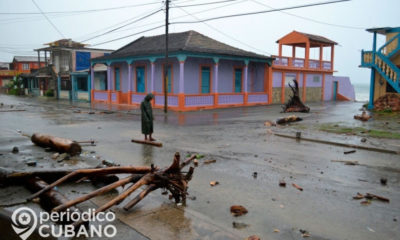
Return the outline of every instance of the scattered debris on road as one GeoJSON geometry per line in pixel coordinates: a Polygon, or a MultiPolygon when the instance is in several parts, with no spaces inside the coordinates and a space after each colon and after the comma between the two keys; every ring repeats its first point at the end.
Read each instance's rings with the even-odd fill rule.
{"type": "Polygon", "coordinates": [[[15,146],[14,146],[11,152],[14,154],[20,153],[19,152],[19,148],[15,146]]]}
{"type": "Polygon", "coordinates": [[[256,235],[251,235],[253,236],[250,236],[244,240],[261,240],[261,238],[260,237],[256,235]]]}
{"type": "Polygon", "coordinates": [[[349,151],[345,151],[344,154],[348,154],[355,153],[357,151],[355,150],[351,150],[349,151]]]}
{"type": "Polygon", "coordinates": [[[362,121],[367,121],[371,118],[373,117],[369,115],[364,111],[363,111],[361,115],[354,115],[354,119],[362,121]]]}
{"type": "Polygon", "coordinates": [[[303,191],[303,188],[298,185],[294,183],[292,183],[292,186],[301,191],[303,191]]]}
{"type": "Polygon", "coordinates": [[[214,163],[217,161],[214,159],[210,160],[206,160],[202,163],[207,164],[214,163]]]}
{"type": "Polygon", "coordinates": [[[264,126],[268,127],[275,126],[276,126],[276,123],[270,120],[268,120],[264,122],[264,126]]]}
{"type": "Polygon", "coordinates": [[[211,181],[210,184],[210,186],[215,186],[219,184],[219,182],[217,181],[211,181]]]}
{"type": "Polygon", "coordinates": [[[383,185],[387,185],[387,178],[380,178],[380,183],[383,185]]]}
{"type": "Polygon", "coordinates": [[[371,200],[378,200],[389,203],[390,201],[390,199],[375,194],[367,193],[364,195],[358,192],[356,196],[353,196],[353,199],[358,200],[363,199],[367,199],[368,200],[364,201],[360,203],[364,205],[369,205],[371,202],[371,200]]]}
{"type": "Polygon", "coordinates": [[[232,222],[233,228],[240,229],[242,229],[248,227],[249,225],[245,223],[237,222],[233,221],[235,222],[232,222]]]}
{"type": "Polygon", "coordinates": [[[336,162],[345,163],[343,164],[353,166],[355,165],[359,165],[359,162],[357,161],[340,160],[331,160],[331,162],[336,162]]]}
{"type": "Polygon", "coordinates": [[[284,180],[280,180],[282,181],[279,181],[279,186],[282,187],[286,187],[286,182],[284,180]]]}
{"type": "Polygon", "coordinates": [[[234,205],[230,207],[231,214],[236,217],[239,216],[241,216],[249,212],[248,211],[245,207],[244,207],[241,205],[234,205]]]}
{"type": "Polygon", "coordinates": [[[298,117],[295,115],[290,115],[290,116],[282,118],[280,118],[275,122],[280,125],[281,125],[293,122],[302,121],[302,118],[298,117]]]}

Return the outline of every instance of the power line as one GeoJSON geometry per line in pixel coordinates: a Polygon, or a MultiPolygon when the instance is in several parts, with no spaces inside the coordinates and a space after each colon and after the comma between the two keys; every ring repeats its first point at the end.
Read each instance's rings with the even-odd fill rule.
{"type": "Polygon", "coordinates": [[[152,28],[139,32],[132,34],[122,37],[110,40],[104,42],[98,43],[91,45],[92,46],[102,45],[103,44],[116,41],[120,40],[133,36],[143,33],[151,31],[159,28],[164,27],[164,25],[162,25],[152,28]]]}
{"type": "MultiPolygon", "coordinates": [[[[248,0],[243,0],[236,2],[236,1],[232,3],[223,5],[221,6],[216,7],[203,10],[195,12],[192,14],[197,14],[205,12],[207,12],[218,9],[223,8],[229,6],[235,5],[239,3],[241,3],[246,1],[248,0]]],[[[146,24],[134,27],[133,28],[136,28],[143,27],[147,26],[152,25],[163,22],[164,21],[155,21],[157,22],[153,22],[146,24]]],[[[174,20],[182,18],[189,16],[187,13],[186,15],[182,15],[177,17],[171,18],[171,20],[174,20]]],[[[116,32],[126,31],[132,29],[132,28],[129,28],[122,30],[116,32]]]]}
{"type": "Polygon", "coordinates": [[[236,17],[253,15],[266,13],[279,11],[286,10],[301,8],[330,4],[344,2],[351,1],[349,0],[335,0],[337,1],[332,1],[317,3],[308,4],[295,6],[268,10],[253,12],[244,13],[229,15],[214,17],[200,20],[196,21],[189,21],[175,22],[170,23],[172,24],[189,24],[203,22],[221,19],[230,18],[236,17]]]}
{"type": "Polygon", "coordinates": [[[34,0],[31,1],[34,3],[34,4],[42,14],[48,21],[59,34],[64,38],[66,38],[62,33],[52,22],[43,12],[39,6],[34,0]]]}
{"type": "MultiPolygon", "coordinates": [[[[223,35],[229,38],[246,46],[255,50],[266,53],[270,55],[272,55],[272,54],[263,50],[258,49],[233,37],[223,32],[211,25],[205,22],[201,22],[204,24],[215,31],[218,32],[223,35]]],[[[200,20],[199,18],[185,10],[184,9],[173,4],[174,6],[179,8],[182,11],[186,13],[194,18],[198,20],[200,20]]]]}
{"type": "Polygon", "coordinates": [[[218,4],[228,2],[232,2],[237,1],[239,0],[225,0],[221,1],[212,2],[204,3],[197,4],[183,5],[179,5],[181,6],[174,5],[174,7],[179,8],[189,7],[200,6],[207,5],[218,4]]]}
{"type": "Polygon", "coordinates": [[[47,14],[52,14],[79,13],[89,13],[94,12],[109,11],[121,9],[136,7],[151,5],[161,3],[158,1],[154,2],[142,4],[139,4],[129,5],[117,7],[110,8],[94,9],[83,10],[65,11],[61,11],[43,12],[41,11],[40,13],[36,12],[0,12],[0,15],[28,15],[47,14]]]}
{"type": "MultiPolygon", "coordinates": [[[[295,17],[302,19],[320,24],[328,25],[331,26],[344,28],[355,29],[365,30],[366,28],[350,26],[346,25],[342,25],[338,24],[329,23],[321,21],[306,17],[283,11],[279,10],[282,13],[295,17]]],[[[260,5],[266,6],[267,7],[271,9],[276,9],[264,3],[260,2],[256,0],[250,0],[260,5]]]]}
{"type": "Polygon", "coordinates": [[[140,21],[149,17],[156,14],[157,13],[163,10],[160,9],[158,10],[153,12],[137,19],[131,22],[125,24],[116,28],[110,30],[106,32],[92,37],[82,41],[83,42],[85,42],[93,39],[96,38],[100,37],[115,31],[124,27],[140,21]]]}

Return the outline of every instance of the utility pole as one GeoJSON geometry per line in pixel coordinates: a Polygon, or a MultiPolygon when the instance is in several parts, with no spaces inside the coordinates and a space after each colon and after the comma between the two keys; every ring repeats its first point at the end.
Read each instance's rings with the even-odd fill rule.
{"type": "Polygon", "coordinates": [[[167,113],[168,109],[168,81],[170,81],[172,80],[168,79],[168,39],[169,15],[169,0],[166,0],[166,9],[165,28],[165,42],[166,46],[165,51],[165,58],[164,77],[164,112],[167,113]]]}

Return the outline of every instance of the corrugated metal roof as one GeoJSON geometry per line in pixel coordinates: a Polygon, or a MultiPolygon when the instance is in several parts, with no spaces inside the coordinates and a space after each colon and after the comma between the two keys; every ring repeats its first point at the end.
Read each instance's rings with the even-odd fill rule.
{"type": "MultiPolygon", "coordinates": [[[[38,62],[38,57],[36,56],[14,56],[13,61],[22,62],[38,62]]],[[[43,62],[44,62],[44,56],[43,58],[41,57],[40,61],[43,62]]]]}

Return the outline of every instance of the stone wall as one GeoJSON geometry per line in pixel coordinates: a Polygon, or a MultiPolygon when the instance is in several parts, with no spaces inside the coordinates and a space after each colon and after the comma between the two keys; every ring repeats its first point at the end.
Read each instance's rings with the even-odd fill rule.
{"type": "Polygon", "coordinates": [[[281,102],[281,88],[275,87],[272,90],[272,103],[275,104],[280,104],[281,102]]]}
{"type": "Polygon", "coordinates": [[[308,87],[310,88],[306,88],[306,102],[314,102],[321,101],[321,94],[322,88],[318,87],[308,87]]]}

